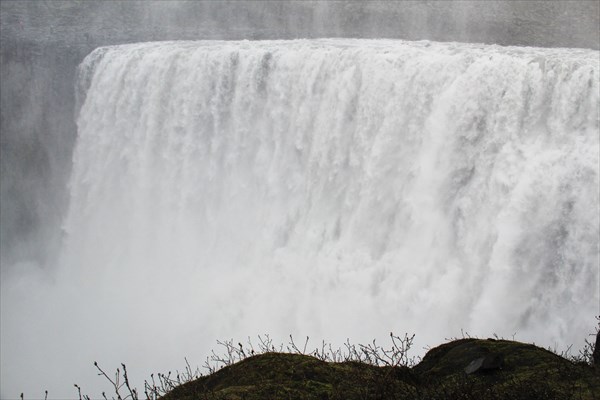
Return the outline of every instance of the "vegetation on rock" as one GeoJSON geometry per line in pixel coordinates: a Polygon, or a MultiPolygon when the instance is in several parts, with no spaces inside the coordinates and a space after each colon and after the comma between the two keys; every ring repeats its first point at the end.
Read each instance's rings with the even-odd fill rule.
{"type": "Polygon", "coordinates": [[[309,355],[282,353],[268,353],[252,356],[209,375],[178,386],[164,396],[163,400],[221,399],[225,400],[312,399],[317,400],[418,399],[600,399],[600,370],[582,362],[576,363],[534,345],[505,340],[468,338],[452,341],[430,350],[420,363],[411,368],[404,366],[377,366],[353,361],[341,362],[326,362],[309,355]],[[468,374],[465,370],[472,362],[491,355],[502,361],[490,368],[476,371],[468,374]]]}
{"type": "MultiPolygon", "coordinates": [[[[302,347],[296,344],[292,336],[287,346],[275,346],[268,335],[258,337],[259,343],[255,346],[249,338],[246,347],[232,340],[216,342],[224,348],[223,353],[213,352],[204,365],[209,374],[202,375],[199,369],[193,370],[186,358],[186,369],[181,372],[153,375],[145,382],[143,393],[130,385],[125,364],[111,377],[94,362],[97,371],[112,385],[115,395],[102,394],[102,398],[117,400],[387,400],[524,400],[532,399],[591,400],[600,399],[600,366],[597,361],[597,345],[600,340],[600,326],[596,330],[595,341],[587,340],[577,356],[569,355],[569,350],[560,354],[531,344],[497,338],[479,339],[469,337],[453,340],[429,350],[420,362],[408,356],[415,336],[390,334],[391,344],[389,348],[380,346],[374,341],[366,345],[355,345],[347,341],[342,348],[335,349],[324,342],[318,349],[308,350],[309,337],[302,347]]],[[[75,384],[80,400],[91,400],[91,396],[83,395],[80,387],[75,384]]]]}

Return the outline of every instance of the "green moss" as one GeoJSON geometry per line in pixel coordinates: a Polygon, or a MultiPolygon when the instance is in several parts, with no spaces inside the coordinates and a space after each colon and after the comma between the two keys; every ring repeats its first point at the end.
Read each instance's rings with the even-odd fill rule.
{"type": "Polygon", "coordinates": [[[588,366],[577,365],[549,351],[530,344],[501,340],[464,339],[444,344],[430,351],[419,365],[414,368],[414,372],[421,378],[421,386],[432,391],[442,388],[454,393],[450,398],[455,398],[460,391],[472,393],[476,398],[521,399],[535,398],[546,399],[585,399],[600,398],[600,377],[596,370],[588,366]],[[501,368],[467,375],[465,369],[473,359],[497,354],[503,360],[501,368]]]}
{"type": "Polygon", "coordinates": [[[296,354],[268,353],[251,357],[214,373],[183,385],[164,396],[164,400],[220,399],[231,400],[305,399],[310,400],[440,399],[593,399],[600,398],[600,376],[597,370],[588,366],[575,364],[548,351],[532,345],[512,341],[496,340],[463,339],[444,344],[429,351],[421,362],[411,369],[400,367],[377,367],[356,362],[328,363],[309,356],[296,354]],[[490,355],[498,355],[502,360],[501,367],[467,374],[464,370],[472,361],[490,355]]]}

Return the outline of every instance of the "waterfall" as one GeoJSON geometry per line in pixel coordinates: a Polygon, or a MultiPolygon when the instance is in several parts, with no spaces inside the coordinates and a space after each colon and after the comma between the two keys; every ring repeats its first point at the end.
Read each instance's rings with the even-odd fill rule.
{"type": "Polygon", "coordinates": [[[160,340],[158,353],[189,354],[196,345],[209,350],[216,339],[269,333],[283,337],[290,333],[331,340],[381,337],[391,330],[414,333],[430,346],[463,331],[484,336],[495,333],[548,344],[580,344],[593,327],[599,304],[599,56],[592,50],[503,47],[453,43],[331,39],[326,40],[157,42],[98,48],[80,66],[78,130],[70,188],[70,208],[64,224],[64,246],[57,281],[71,282],[73,296],[86,310],[77,314],[105,335],[122,337],[124,354],[140,353],[160,340]]]}

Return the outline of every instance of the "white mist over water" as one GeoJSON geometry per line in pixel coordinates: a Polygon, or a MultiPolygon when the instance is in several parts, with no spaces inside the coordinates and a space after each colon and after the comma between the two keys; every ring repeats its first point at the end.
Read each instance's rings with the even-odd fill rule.
{"type": "Polygon", "coordinates": [[[136,376],[182,367],[184,357],[201,364],[217,339],[243,338],[266,332],[284,341],[288,334],[312,336],[316,347],[322,338],[339,344],[348,337],[357,342],[384,339],[389,331],[416,333],[420,345],[435,345],[463,330],[485,337],[495,333],[548,345],[580,345],[598,315],[599,211],[599,52],[588,50],[524,48],[442,43],[343,39],[251,42],[162,42],[107,47],[96,50],[83,61],[78,89],[81,102],[62,257],[54,275],[32,279],[2,280],[2,312],[19,302],[20,314],[10,313],[1,340],[20,339],[3,358],[2,375],[9,394],[49,388],[51,395],[70,394],[73,381],[89,392],[103,383],[92,371],[95,359],[108,369],[124,361],[136,376]],[[27,368],[40,389],[27,385],[27,368]],[[59,365],[44,365],[44,360],[61,360],[59,365]]]}

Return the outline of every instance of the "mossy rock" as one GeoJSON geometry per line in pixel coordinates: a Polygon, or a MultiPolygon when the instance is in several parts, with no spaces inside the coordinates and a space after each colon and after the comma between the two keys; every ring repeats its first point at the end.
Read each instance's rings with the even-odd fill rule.
{"type": "Polygon", "coordinates": [[[428,352],[420,363],[413,368],[413,372],[420,378],[419,385],[434,399],[458,398],[505,399],[600,399],[600,377],[598,370],[586,365],[578,365],[545,349],[529,344],[505,340],[462,339],[441,345],[428,352]],[[501,365],[497,368],[467,374],[466,369],[474,359],[495,356],[501,359],[501,365]]]}
{"type": "Polygon", "coordinates": [[[206,376],[180,386],[164,396],[163,400],[189,400],[212,399],[235,400],[305,399],[309,400],[424,399],[513,399],[600,399],[600,376],[598,370],[586,365],[577,365],[551,352],[533,345],[503,340],[463,339],[444,344],[429,351],[420,363],[411,369],[404,367],[378,367],[356,362],[330,363],[306,355],[279,353],[268,353],[251,357],[206,376]],[[494,364],[492,368],[479,370],[468,374],[464,370],[474,360],[492,355],[502,360],[501,364],[494,364]]]}
{"type": "Polygon", "coordinates": [[[335,399],[378,399],[393,393],[409,394],[412,389],[412,373],[408,367],[384,368],[355,362],[328,363],[307,355],[278,353],[267,353],[247,358],[235,364],[222,369],[210,375],[182,385],[163,397],[164,400],[219,399],[235,400],[302,399],[318,400],[335,399]]]}

